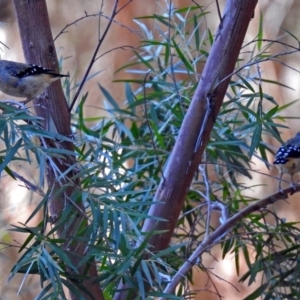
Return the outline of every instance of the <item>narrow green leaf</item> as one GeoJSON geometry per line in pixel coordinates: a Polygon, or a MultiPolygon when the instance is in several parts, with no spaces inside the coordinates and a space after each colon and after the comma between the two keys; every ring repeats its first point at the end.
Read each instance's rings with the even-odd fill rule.
{"type": "Polygon", "coordinates": [[[235,263],[237,275],[239,276],[240,267],[240,263],[239,258],[240,257],[239,254],[239,246],[237,245],[234,250],[235,254],[235,263]]]}
{"type": "Polygon", "coordinates": [[[23,141],[23,139],[19,139],[15,145],[11,148],[9,150],[6,154],[4,161],[1,163],[0,168],[0,175],[2,172],[9,163],[10,162],[12,161],[14,156],[20,148],[23,141]]]}
{"type": "Polygon", "coordinates": [[[83,110],[84,104],[87,99],[88,95],[88,93],[86,93],[82,98],[78,106],[76,111],[78,115],[79,125],[79,129],[81,130],[88,135],[95,137],[99,137],[99,134],[96,132],[92,130],[85,126],[83,110]]]}
{"type": "Polygon", "coordinates": [[[152,259],[156,259],[169,254],[176,251],[178,248],[182,248],[181,247],[186,245],[186,243],[180,243],[178,244],[168,248],[161,251],[160,251],[153,256],[152,255],[152,259]]]}
{"type": "Polygon", "coordinates": [[[194,34],[195,44],[197,50],[199,51],[200,49],[200,40],[199,27],[199,23],[198,18],[195,14],[193,17],[194,34]]]}
{"type": "Polygon", "coordinates": [[[144,64],[149,70],[154,71],[156,71],[152,68],[154,67],[148,62],[154,59],[151,57],[147,57],[146,59],[140,55],[139,54],[138,52],[134,51],[135,55],[139,58],[140,61],[138,62],[144,64]]]}
{"type": "Polygon", "coordinates": [[[98,86],[104,95],[109,104],[116,110],[118,111],[120,109],[118,104],[108,91],[102,86],[99,83],[98,86]]]}
{"type": "Polygon", "coordinates": [[[253,154],[256,148],[257,148],[261,141],[262,129],[262,127],[260,123],[257,123],[254,129],[254,133],[253,134],[249,151],[249,156],[250,158],[253,154]]]}
{"type": "Polygon", "coordinates": [[[146,293],[144,284],[143,280],[144,280],[142,275],[140,271],[138,270],[137,269],[136,275],[137,283],[139,288],[139,292],[142,300],[145,300],[146,298],[146,293]]]}
{"type": "Polygon", "coordinates": [[[210,46],[212,46],[214,41],[214,38],[209,28],[208,31],[208,36],[210,44],[210,46]]]}
{"type": "Polygon", "coordinates": [[[233,246],[233,240],[231,239],[229,239],[225,241],[222,246],[223,249],[222,254],[222,259],[224,259],[226,255],[231,249],[233,246]]]}
{"type": "Polygon", "coordinates": [[[263,78],[255,77],[252,79],[257,80],[261,80],[263,82],[273,84],[284,87],[289,89],[294,90],[293,88],[277,81],[272,80],[263,78]]]}
{"type": "Polygon", "coordinates": [[[286,33],[292,37],[299,43],[299,40],[296,36],[286,29],[281,27],[282,30],[286,32],[286,33]]]}
{"type": "Polygon", "coordinates": [[[254,93],[255,93],[255,91],[251,85],[247,80],[242,77],[244,76],[238,75],[237,75],[247,88],[254,93]]]}
{"type": "Polygon", "coordinates": [[[250,295],[243,299],[244,300],[255,300],[261,297],[263,293],[267,288],[269,286],[269,282],[267,282],[263,284],[252,293],[250,295]]]}
{"type": "Polygon", "coordinates": [[[259,26],[258,32],[258,36],[257,47],[260,52],[262,46],[263,32],[263,17],[262,13],[260,13],[259,26]]]}
{"type": "Polygon", "coordinates": [[[127,83],[125,83],[125,93],[128,104],[128,106],[131,110],[134,115],[136,112],[136,110],[134,104],[135,100],[133,94],[133,93],[129,84],[127,83]]]}
{"type": "Polygon", "coordinates": [[[184,55],[180,48],[178,46],[175,40],[173,38],[172,42],[173,40],[173,45],[179,57],[185,66],[189,71],[194,72],[194,69],[192,65],[189,61],[184,55]]]}
{"type": "Polygon", "coordinates": [[[167,43],[165,47],[164,60],[164,65],[167,66],[169,65],[171,52],[169,43],[167,43]]]}
{"type": "Polygon", "coordinates": [[[241,246],[244,256],[244,258],[249,269],[251,268],[251,263],[249,255],[247,246],[243,245],[242,244],[242,248],[241,246]]]}

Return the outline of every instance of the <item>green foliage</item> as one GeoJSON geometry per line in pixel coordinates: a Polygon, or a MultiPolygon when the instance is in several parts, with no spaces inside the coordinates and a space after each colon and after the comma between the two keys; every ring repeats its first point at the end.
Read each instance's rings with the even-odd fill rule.
{"type": "MultiPolygon", "coordinates": [[[[258,280],[257,277],[262,278],[265,283],[256,289],[252,294],[245,298],[245,300],[255,299],[259,296],[263,296],[264,299],[282,299],[288,297],[288,299],[298,299],[300,294],[299,282],[298,278],[299,270],[299,247],[298,242],[299,228],[297,223],[288,223],[276,217],[276,226],[270,226],[263,221],[263,213],[259,218],[255,218],[253,227],[258,227],[255,232],[249,240],[249,243],[255,247],[255,258],[254,262],[248,261],[249,271],[241,277],[240,281],[248,281],[249,285],[258,280]]],[[[248,251],[245,247],[245,254],[249,256],[248,251]]],[[[254,228],[251,228],[252,233],[254,228]]]]}
{"type": "MultiPolygon", "coordinates": [[[[73,278],[80,282],[83,278],[76,274],[78,267],[73,265],[66,250],[62,246],[65,240],[55,237],[59,227],[72,217],[71,211],[64,211],[57,224],[51,224],[47,217],[47,205],[51,192],[51,187],[45,187],[44,176],[46,162],[55,168],[55,159],[71,155],[77,158],[76,173],[72,179],[79,179],[81,185],[75,188],[70,201],[83,201],[87,214],[87,222],[78,226],[78,231],[72,242],[84,242],[89,248],[81,263],[97,260],[99,275],[97,280],[103,288],[106,299],[112,299],[120,282],[125,282],[129,289],[129,297],[139,291],[138,297],[145,299],[164,296],[170,299],[180,299],[188,294],[184,280],[179,287],[175,296],[162,293],[168,282],[204,237],[206,222],[206,211],[200,208],[205,200],[205,177],[200,168],[192,183],[171,246],[158,253],[153,253],[148,243],[149,239],[160,231],[140,232],[146,218],[156,218],[147,214],[163,173],[163,169],[173,148],[183,120],[198,83],[214,37],[205,25],[206,14],[200,6],[179,9],[171,9],[168,16],[154,15],[136,20],[145,36],[133,60],[122,68],[140,75],[138,79],[125,80],[126,103],[122,108],[105,87],[98,86],[106,100],[107,117],[95,116],[85,120],[83,113],[83,108],[88,95],[83,96],[72,121],[76,140],[41,130],[38,119],[25,111],[5,106],[5,111],[0,117],[0,136],[5,146],[0,155],[0,170],[17,179],[9,164],[13,160],[30,162],[33,154],[40,167],[39,183],[34,192],[45,190],[41,195],[41,201],[25,224],[16,225],[12,230],[26,234],[27,238],[19,250],[23,253],[12,269],[11,278],[17,273],[24,274],[23,285],[28,274],[39,274],[42,290],[36,299],[65,299],[64,286],[80,296],[80,291],[86,291],[83,285],[70,285],[68,269],[74,271],[73,278]],[[75,152],[54,148],[46,148],[35,140],[37,138],[75,142],[75,152]],[[160,35],[156,38],[143,22],[146,18],[155,21],[160,35]],[[35,227],[28,227],[26,223],[42,210],[45,218],[35,227]],[[151,291],[147,292],[147,285],[151,285],[151,291]],[[21,157],[21,150],[25,150],[25,155],[21,157]],[[46,231],[48,225],[51,229],[46,231]]],[[[255,66],[265,58],[262,45],[258,42],[257,49],[251,51],[248,58],[243,57],[237,64],[244,64],[233,77],[220,113],[215,120],[215,124],[203,161],[204,170],[209,167],[210,192],[212,201],[219,198],[227,207],[230,215],[238,212],[241,206],[253,201],[243,195],[245,177],[251,179],[251,160],[254,156],[268,166],[267,155],[272,150],[264,140],[270,135],[280,140],[279,129],[286,127],[277,120],[284,120],[283,112],[289,105],[280,107],[273,97],[263,92],[263,83],[280,84],[261,77],[255,66]],[[249,64],[243,63],[249,58],[249,64]]],[[[249,270],[241,279],[252,284],[262,273],[266,282],[246,299],[253,299],[262,295],[267,299],[283,299],[286,285],[293,297],[298,296],[298,247],[296,241],[299,234],[296,224],[288,223],[276,218],[277,223],[272,228],[265,220],[267,212],[247,216],[241,224],[237,224],[230,236],[222,242],[223,257],[234,252],[238,275],[240,267],[239,254],[243,254],[249,270]],[[255,248],[255,261],[251,257],[248,246],[255,248]],[[285,247],[279,249],[278,243],[285,247]]],[[[58,180],[65,179],[65,174],[58,173],[58,180]]],[[[262,36],[262,18],[258,37],[262,36]]],[[[67,182],[61,191],[71,183],[67,182]]],[[[191,273],[187,279],[191,282],[191,273]]]]}

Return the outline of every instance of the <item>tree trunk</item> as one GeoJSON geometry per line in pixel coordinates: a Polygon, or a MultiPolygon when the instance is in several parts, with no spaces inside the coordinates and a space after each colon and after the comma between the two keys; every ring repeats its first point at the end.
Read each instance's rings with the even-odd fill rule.
{"type": "MultiPolygon", "coordinates": [[[[71,199],[71,194],[79,187],[79,182],[72,179],[74,175],[74,171],[68,172],[63,179],[57,181],[57,176],[49,163],[46,175],[48,186],[52,188],[52,192],[49,198],[48,207],[50,215],[50,219],[53,223],[58,222],[62,214],[68,212],[69,219],[58,229],[58,236],[64,239],[63,249],[75,267],[79,266],[87,251],[87,245],[71,238],[76,235],[79,228],[87,223],[84,213],[85,209],[79,196],[75,206],[71,199]],[[61,188],[68,182],[68,188],[64,189],[61,188]]],[[[24,53],[27,63],[33,63],[58,70],[58,63],[50,26],[46,4],[45,0],[14,0],[17,17],[24,53]]],[[[57,132],[62,135],[71,136],[70,119],[70,115],[61,86],[59,82],[55,82],[44,94],[34,100],[36,114],[43,118],[44,129],[53,132],[57,132]]],[[[81,265],[75,274],[74,270],[69,269],[67,277],[70,284],[77,288],[80,283],[88,292],[83,294],[84,299],[104,299],[103,295],[98,283],[92,282],[97,276],[97,271],[95,261],[81,265]],[[76,280],[81,275],[88,279],[76,280]]],[[[63,172],[76,163],[75,157],[69,156],[60,160],[56,160],[57,167],[63,172]]],[[[59,147],[73,151],[73,144],[70,142],[61,142],[59,147]]],[[[56,143],[51,140],[46,140],[47,146],[52,148],[56,147],[56,143]]],[[[72,300],[79,299],[71,290],[70,292],[72,300]]]]}
{"type": "MultiPolygon", "coordinates": [[[[214,43],[211,50],[190,106],[185,117],[175,145],[154,198],[153,202],[160,202],[160,204],[153,204],[148,213],[150,217],[145,222],[142,231],[149,232],[153,230],[167,231],[158,235],[155,235],[148,241],[151,246],[151,251],[157,252],[168,247],[185,199],[194,175],[201,161],[202,157],[221,106],[242,45],[250,20],[253,15],[257,0],[227,0],[225,10],[216,34],[214,43]],[[160,218],[167,221],[156,221],[155,218],[160,218]]],[[[119,300],[126,299],[126,291],[116,294],[113,300],[119,300]]],[[[125,289],[130,287],[120,284],[118,289],[125,289]]]]}

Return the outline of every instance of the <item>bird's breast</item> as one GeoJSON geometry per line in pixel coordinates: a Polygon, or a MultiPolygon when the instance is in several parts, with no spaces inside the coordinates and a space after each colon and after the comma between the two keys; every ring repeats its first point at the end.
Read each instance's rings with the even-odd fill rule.
{"type": "Polygon", "coordinates": [[[283,164],[276,164],[276,165],[281,171],[281,172],[290,174],[292,175],[298,172],[300,172],[300,159],[298,158],[288,158],[286,162],[283,164]]]}

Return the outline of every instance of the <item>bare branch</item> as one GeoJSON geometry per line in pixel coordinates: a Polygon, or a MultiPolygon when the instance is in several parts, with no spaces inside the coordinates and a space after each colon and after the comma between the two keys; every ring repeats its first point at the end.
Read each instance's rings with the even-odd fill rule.
{"type": "MultiPolygon", "coordinates": [[[[258,211],[270,204],[272,204],[280,200],[284,200],[289,196],[287,195],[296,192],[300,192],[300,184],[294,188],[292,187],[283,190],[283,193],[280,191],[274,194],[256,202],[246,207],[232,217],[227,220],[224,224],[220,225],[215,231],[205,238],[189,258],[182,266],[174,276],[171,282],[167,286],[164,291],[164,293],[170,294],[174,292],[176,287],[179,283],[182,280],[195,264],[198,258],[206,251],[216,244],[220,238],[222,236],[228,232],[231,228],[250,214],[256,211],[258,211]]],[[[166,298],[159,298],[159,300],[162,300],[166,298]]]]}

